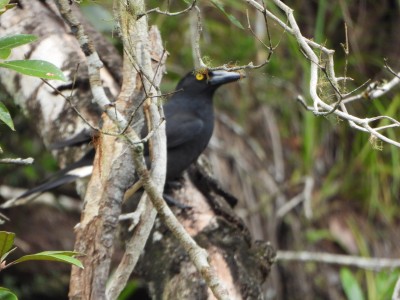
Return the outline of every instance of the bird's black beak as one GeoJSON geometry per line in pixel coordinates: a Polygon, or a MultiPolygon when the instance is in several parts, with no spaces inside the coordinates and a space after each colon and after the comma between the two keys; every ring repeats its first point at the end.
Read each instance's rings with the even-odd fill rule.
{"type": "Polygon", "coordinates": [[[219,70],[217,71],[212,71],[210,78],[208,82],[212,85],[220,85],[239,80],[241,78],[245,77],[245,76],[239,73],[233,72],[231,72],[219,70]]]}

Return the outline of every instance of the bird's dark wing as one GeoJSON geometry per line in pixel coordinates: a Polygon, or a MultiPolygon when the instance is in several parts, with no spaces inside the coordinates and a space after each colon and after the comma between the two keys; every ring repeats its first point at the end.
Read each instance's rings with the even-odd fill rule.
{"type": "Polygon", "coordinates": [[[174,148],[196,138],[197,135],[201,132],[204,127],[204,122],[199,118],[189,113],[181,113],[170,116],[167,120],[166,126],[167,144],[168,149],[174,148]]]}
{"type": "Polygon", "coordinates": [[[91,130],[85,129],[79,133],[72,137],[68,139],[59,141],[52,144],[51,144],[50,148],[53,149],[59,149],[67,147],[73,147],[80,146],[84,144],[88,144],[92,139],[94,135],[94,134],[91,130]]]}

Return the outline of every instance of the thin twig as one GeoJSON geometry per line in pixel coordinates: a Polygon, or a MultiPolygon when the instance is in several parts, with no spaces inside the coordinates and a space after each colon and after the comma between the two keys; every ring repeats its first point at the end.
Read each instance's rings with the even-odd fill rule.
{"type": "Polygon", "coordinates": [[[207,66],[202,59],[200,48],[200,39],[202,31],[201,11],[197,5],[194,6],[197,17],[197,29],[194,36],[192,40],[192,47],[197,58],[199,68],[207,68],[207,66]]]}
{"type": "Polygon", "coordinates": [[[72,102],[71,97],[72,96],[68,97],[66,96],[60,91],[45,79],[42,78],[41,80],[52,89],[58,95],[62,97],[67,101],[70,106],[79,117],[80,118],[84,121],[84,123],[88,125],[92,130],[97,131],[98,131],[104,134],[108,134],[112,135],[112,133],[109,133],[101,132],[101,129],[91,124],[80,112],[75,106],[72,102]]]}
{"type": "Polygon", "coordinates": [[[158,7],[151,9],[142,14],[138,14],[137,16],[137,20],[138,20],[144,16],[149,14],[152,13],[156,13],[165,15],[170,16],[175,16],[183,14],[188,12],[195,6],[196,2],[196,0],[192,0],[194,1],[185,9],[181,11],[175,12],[163,11],[158,7]]]}
{"type": "Polygon", "coordinates": [[[388,61],[386,57],[384,60],[384,62],[385,66],[390,73],[396,77],[400,79],[400,73],[396,73],[388,64],[388,61]]]}

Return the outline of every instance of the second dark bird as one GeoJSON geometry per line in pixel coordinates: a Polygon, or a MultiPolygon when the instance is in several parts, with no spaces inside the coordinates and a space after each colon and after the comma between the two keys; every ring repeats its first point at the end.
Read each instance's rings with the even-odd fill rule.
{"type": "MultiPolygon", "coordinates": [[[[163,106],[166,122],[167,154],[167,169],[166,180],[171,181],[177,178],[197,159],[207,146],[213,133],[214,122],[213,96],[217,88],[227,83],[239,80],[243,76],[238,73],[223,71],[208,71],[207,73],[197,72],[191,72],[181,79],[176,88],[176,91],[168,102],[163,106]]],[[[35,193],[40,193],[91,174],[93,159],[95,154],[94,149],[89,152],[81,159],[55,174],[52,179],[22,194],[17,198],[22,198],[35,193]]],[[[91,141],[90,135],[80,135],[68,141],[65,145],[80,144],[91,141]]]]}

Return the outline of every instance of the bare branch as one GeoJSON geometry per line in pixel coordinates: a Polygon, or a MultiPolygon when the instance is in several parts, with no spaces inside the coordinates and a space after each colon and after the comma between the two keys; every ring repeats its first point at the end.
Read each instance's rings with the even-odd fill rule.
{"type": "Polygon", "coordinates": [[[8,164],[25,165],[29,165],[33,164],[34,160],[34,159],[30,157],[28,158],[24,158],[26,159],[20,158],[8,158],[0,159],[0,164],[8,164]]]}
{"type": "MultiPolygon", "coordinates": [[[[309,93],[312,101],[313,107],[309,107],[303,99],[298,97],[299,102],[308,110],[312,111],[316,115],[320,115],[335,114],[340,118],[348,121],[351,127],[361,131],[368,132],[375,137],[395,146],[400,147],[400,143],[379,132],[386,129],[398,127],[398,122],[387,115],[382,117],[394,123],[380,128],[375,128],[369,124],[374,119],[366,118],[362,118],[349,114],[345,105],[352,101],[365,98],[370,99],[374,99],[383,95],[400,83],[400,78],[399,73],[391,72],[395,77],[387,83],[382,85],[374,83],[369,86],[366,91],[358,95],[352,97],[346,98],[349,94],[353,93],[361,87],[358,87],[350,93],[345,94],[341,93],[338,82],[343,79],[335,76],[333,55],[334,51],[308,39],[303,36],[298,26],[293,14],[293,10],[281,1],[277,0],[273,0],[274,4],[285,13],[288,22],[287,24],[281,20],[257,1],[253,0],[243,0],[247,3],[276,22],[289,33],[295,37],[299,45],[301,50],[310,62],[310,72],[309,93]],[[319,72],[321,69],[325,74],[335,92],[337,99],[336,104],[330,104],[321,99],[317,92],[319,80],[319,72]],[[318,49],[327,57],[327,63],[321,68],[320,60],[314,52],[313,48],[318,49]]],[[[346,54],[349,50],[348,43],[346,38],[346,44],[343,46],[346,54]]],[[[346,82],[347,78],[346,73],[343,81],[346,82]]],[[[345,73],[348,71],[346,67],[345,73]]]]}
{"type": "Polygon", "coordinates": [[[316,262],[333,264],[337,264],[343,266],[350,266],[357,267],[365,269],[370,269],[378,271],[389,268],[389,269],[400,268],[400,259],[376,258],[371,258],[355,256],[344,255],[324,253],[300,251],[301,252],[287,251],[278,251],[276,258],[277,262],[290,261],[316,262]]]}

